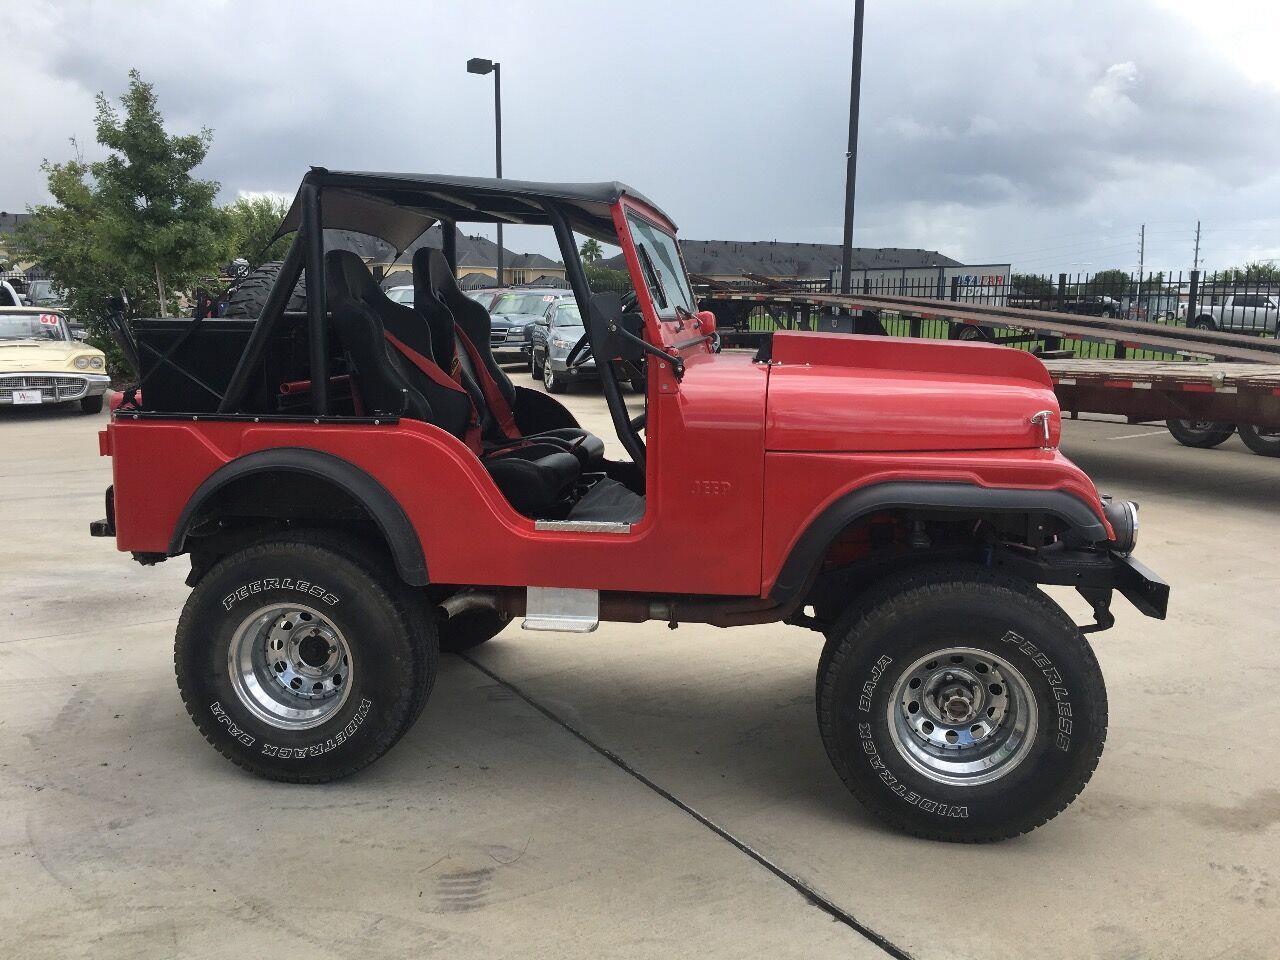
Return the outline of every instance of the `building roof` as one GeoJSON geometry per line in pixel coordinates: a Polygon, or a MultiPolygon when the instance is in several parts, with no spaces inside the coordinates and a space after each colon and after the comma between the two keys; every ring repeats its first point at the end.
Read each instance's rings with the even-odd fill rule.
{"type": "MultiPolygon", "coordinates": [[[[775,277],[804,278],[827,278],[841,266],[841,247],[837,244],[803,243],[772,241],[726,241],[680,240],[689,273],[713,276],[742,276],[753,274],[775,277]]],[[[870,248],[854,247],[853,252],[853,270],[887,270],[961,266],[959,262],[936,251],[913,248],[870,248]]],[[[601,264],[612,269],[626,270],[624,257],[620,254],[601,264]]]]}
{"type": "Polygon", "coordinates": [[[31,215],[27,213],[13,213],[0,211],[0,235],[12,235],[18,225],[28,220],[31,215]]]}

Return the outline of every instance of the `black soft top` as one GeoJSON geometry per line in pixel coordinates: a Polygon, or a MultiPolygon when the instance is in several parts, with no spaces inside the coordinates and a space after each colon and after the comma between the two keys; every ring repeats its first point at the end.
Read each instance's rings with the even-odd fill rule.
{"type": "MultiPolygon", "coordinates": [[[[561,210],[574,231],[609,242],[617,242],[609,208],[625,195],[662,212],[639,192],[621,182],[557,183],[443,175],[336,171],[313,167],[305,180],[322,188],[322,216],[324,228],[348,230],[377,237],[391,244],[399,255],[428,228],[441,221],[544,225],[551,223],[543,204],[553,204],[561,210]]],[[[276,236],[299,230],[301,222],[301,194],[297,195],[276,236]]]]}

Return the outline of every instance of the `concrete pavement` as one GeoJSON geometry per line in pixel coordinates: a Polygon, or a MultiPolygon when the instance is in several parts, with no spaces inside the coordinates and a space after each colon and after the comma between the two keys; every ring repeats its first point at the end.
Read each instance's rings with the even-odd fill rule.
{"type": "MultiPolygon", "coordinates": [[[[791,887],[470,664],[448,657],[422,720],[386,758],[351,781],[315,788],[255,781],[214,754],[187,719],[172,681],[172,633],[185,593],[185,560],[145,570],[87,535],[87,521],[99,516],[109,463],[96,457],[97,417],[2,410],[0,426],[0,756],[0,957],[185,957],[306,951],[309,957],[889,956],[894,950],[916,957],[1274,957],[1280,937],[1280,713],[1267,668],[1280,636],[1275,604],[1280,462],[1252,456],[1236,439],[1216,452],[1179,448],[1163,430],[1115,423],[1068,423],[1064,448],[1107,489],[1142,502],[1141,558],[1175,585],[1170,621],[1148,621],[1119,603],[1117,628],[1094,638],[1112,703],[1108,747],[1090,787],[1063,815],[1023,839],[984,848],[928,843],[889,832],[861,811],[830,770],[813,721],[812,685],[820,638],[800,629],[607,624],[590,636],[527,634],[514,627],[474,653],[479,664],[887,939],[890,952],[806,902],[791,887]]],[[[586,388],[564,397],[589,428],[613,438],[600,395],[586,388]]],[[[1083,623],[1083,604],[1062,598],[1083,623]]]]}

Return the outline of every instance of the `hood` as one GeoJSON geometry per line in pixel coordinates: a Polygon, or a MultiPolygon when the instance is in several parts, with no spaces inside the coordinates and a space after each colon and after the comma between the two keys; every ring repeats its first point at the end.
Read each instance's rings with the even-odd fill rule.
{"type": "Polygon", "coordinates": [[[1060,413],[1050,378],[1041,361],[1025,352],[983,343],[929,341],[836,334],[780,332],[775,334],[768,386],[766,448],[772,451],[866,452],[877,451],[936,451],[1035,448],[1045,445],[1043,426],[1031,419],[1043,411],[1049,411],[1050,446],[1056,446],[1060,430],[1060,413]]]}
{"type": "Polygon", "coordinates": [[[491,318],[492,321],[510,325],[518,323],[525,324],[533,322],[542,316],[541,312],[535,313],[511,313],[493,314],[491,318]]]}
{"type": "Polygon", "coordinates": [[[35,370],[51,366],[56,368],[65,366],[70,359],[81,354],[97,354],[96,349],[77,342],[57,341],[0,341],[0,371],[25,370],[35,370]]]}

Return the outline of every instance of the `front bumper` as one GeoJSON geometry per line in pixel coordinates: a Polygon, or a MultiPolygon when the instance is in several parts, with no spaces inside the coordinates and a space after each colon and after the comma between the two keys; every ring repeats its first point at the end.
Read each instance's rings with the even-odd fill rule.
{"type": "Polygon", "coordinates": [[[594,359],[590,359],[578,365],[572,371],[567,367],[566,358],[549,357],[547,363],[554,373],[563,378],[571,381],[591,379],[598,379],[599,375],[594,359]]]}
{"type": "Polygon", "coordinates": [[[90,397],[103,395],[110,387],[109,375],[66,371],[50,372],[25,372],[10,374],[0,374],[0,405],[12,405],[15,390],[37,390],[41,393],[41,405],[75,401],[90,397]]]}

